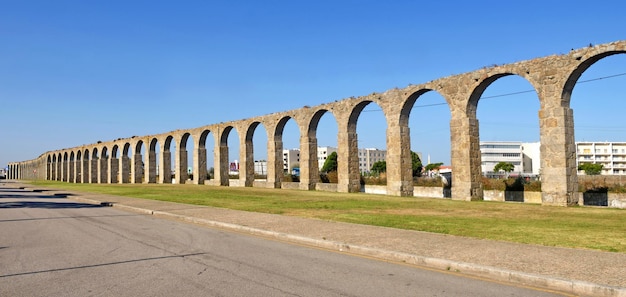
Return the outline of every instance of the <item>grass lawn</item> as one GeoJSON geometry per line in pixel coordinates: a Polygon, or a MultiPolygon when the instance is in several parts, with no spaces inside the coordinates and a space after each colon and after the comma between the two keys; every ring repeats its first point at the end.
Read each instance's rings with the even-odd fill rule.
{"type": "Polygon", "coordinates": [[[626,210],[620,209],[581,207],[557,207],[508,202],[454,201],[447,199],[432,199],[365,194],[234,187],[219,187],[199,185],[127,184],[78,184],[49,181],[36,181],[33,185],[83,192],[89,192],[217,207],[241,210],[382,226],[487,239],[553,246],[593,249],[613,252],[626,253],[626,210]]]}

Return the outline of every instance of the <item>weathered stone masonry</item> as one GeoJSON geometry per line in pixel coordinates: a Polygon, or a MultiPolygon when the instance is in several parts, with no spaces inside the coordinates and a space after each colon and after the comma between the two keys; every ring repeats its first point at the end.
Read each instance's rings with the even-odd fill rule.
{"type": "Polygon", "coordinates": [[[299,185],[300,189],[311,190],[319,186],[319,174],[317,164],[317,125],[322,115],[330,112],[338,122],[338,169],[339,181],[335,189],[341,192],[360,192],[356,124],[361,111],[372,101],[382,108],[387,124],[387,194],[399,196],[411,196],[413,192],[411,169],[409,117],[411,109],[420,96],[429,91],[437,92],[444,97],[450,109],[451,164],[454,169],[452,200],[482,200],[479,140],[479,123],[476,117],[476,110],[479,99],[486,88],[499,78],[510,75],[522,76],[534,87],[540,102],[539,118],[540,126],[542,182],[542,204],[568,206],[578,203],[573,113],[570,107],[570,97],[577,80],[586,69],[599,60],[610,55],[626,53],[626,40],[571,51],[567,54],[550,56],[504,65],[484,68],[473,72],[442,78],[426,83],[356,98],[236,121],[211,125],[185,130],[178,130],[156,135],[127,138],[44,153],[37,159],[9,164],[9,179],[45,179],[79,183],[171,183],[170,170],[174,169],[177,183],[185,183],[187,179],[187,139],[193,140],[193,183],[228,186],[228,135],[234,129],[238,132],[240,145],[240,185],[280,188],[283,179],[282,164],[282,132],[288,120],[293,119],[299,127],[301,179],[299,185]],[[255,130],[261,124],[267,129],[268,175],[266,183],[254,183],[253,137],[255,130]],[[214,139],[215,180],[206,181],[206,141],[209,136],[214,139]],[[173,157],[176,168],[169,168],[173,157]],[[141,155],[143,147],[146,155],[141,155]]]}

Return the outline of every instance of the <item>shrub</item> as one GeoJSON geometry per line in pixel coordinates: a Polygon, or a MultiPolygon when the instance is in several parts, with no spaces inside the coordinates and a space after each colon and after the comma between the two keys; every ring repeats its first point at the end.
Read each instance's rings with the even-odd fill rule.
{"type": "Polygon", "coordinates": [[[484,177],[482,177],[482,184],[484,190],[513,191],[530,191],[541,192],[541,181],[533,181],[527,180],[522,177],[503,179],[495,179],[484,177]]]}
{"type": "Polygon", "coordinates": [[[381,174],[377,176],[361,176],[361,178],[362,184],[369,185],[386,185],[387,183],[386,175],[385,174],[381,174]]]}
{"type": "Polygon", "coordinates": [[[440,177],[415,177],[413,180],[413,186],[430,187],[443,187],[443,184],[440,177]]]}
{"type": "Polygon", "coordinates": [[[321,182],[326,183],[338,183],[338,175],[337,171],[330,171],[332,172],[322,173],[320,174],[320,178],[321,182]]]}

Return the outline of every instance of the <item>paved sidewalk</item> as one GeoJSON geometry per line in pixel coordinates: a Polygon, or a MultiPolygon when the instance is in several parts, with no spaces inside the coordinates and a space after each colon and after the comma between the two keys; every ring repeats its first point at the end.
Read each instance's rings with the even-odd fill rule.
{"type": "MultiPolygon", "coordinates": [[[[626,297],[626,254],[577,249],[550,247],[484,240],[423,232],[276,215],[140,199],[106,195],[48,190],[52,193],[69,193],[69,198],[89,203],[108,202],[120,209],[258,235],[271,237],[276,239],[378,258],[390,261],[403,262],[439,270],[450,271],[497,280],[551,289],[582,296],[615,296],[626,297]]],[[[28,190],[35,190],[27,185],[9,183],[13,187],[24,187],[28,190]]]]}

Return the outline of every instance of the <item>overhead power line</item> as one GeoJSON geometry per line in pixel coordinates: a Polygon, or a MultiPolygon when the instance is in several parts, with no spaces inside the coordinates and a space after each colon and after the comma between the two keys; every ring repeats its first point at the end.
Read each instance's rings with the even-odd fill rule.
{"type": "MultiPolygon", "coordinates": [[[[535,92],[534,88],[529,90],[520,91],[514,92],[482,97],[479,99],[489,99],[510,96],[517,95],[527,93],[535,92]]],[[[611,75],[580,81],[578,81],[577,84],[586,83],[600,80],[622,76],[626,76],[626,73],[621,73],[617,74],[611,75]]],[[[419,108],[436,106],[447,105],[447,102],[438,103],[419,105],[414,105],[413,108],[419,108]]],[[[370,110],[363,110],[363,112],[383,111],[380,109],[372,109],[370,110]]]]}

